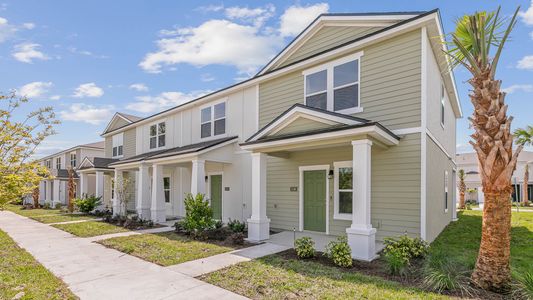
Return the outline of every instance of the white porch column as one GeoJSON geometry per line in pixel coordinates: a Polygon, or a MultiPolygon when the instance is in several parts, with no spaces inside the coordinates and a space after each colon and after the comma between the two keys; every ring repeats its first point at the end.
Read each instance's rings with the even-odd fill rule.
{"type": "Polygon", "coordinates": [[[352,203],[352,223],[351,227],[346,229],[349,244],[351,248],[353,258],[363,260],[370,261],[376,258],[375,243],[375,237],[376,229],[372,228],[371,221],[371,152],[372,142],[367,139],[362,140],[352,141],[353,153],[352,164],[353,162],[353,187],[354,189],[352,203]]]}
{"type": "Polygon", "coordinates": [[[88,193],[88,174],[84,173],[85,172],[80,172],[79,179],[80,177],[79,183],[80,181],[80,191],[81,195],[79,196],[83,197],[86,194],[88,193]]]}
{"type": "Polygon", "coordinates": [[[42,180],[44,181],[40,181],[39,186],[39,201],[38,201],[40,205],[44,204],[46,197],[45,193],[46,189],[45,184],[46,186],[46,181],[42,180]]]}
{"type": "MultiPolygon", "coordinates": [[[[122,182],[123,175],[123,171],[115,169],[114,174],[114,196],[113,194],[112,204],[113,216],[121,215],[123,213],[121,208],[120,206],[120,202],[117,196],[117,184],[121,182],[122,182]]],[[[83,194],[83,189],[82,192],[83,194]]]]}
{"type": "Polygon", "coordinates": [[[52,202],[52,180],[46,180],[45,182],[46,188],[45,199],[45,203],[49,203],[51,206],[52,202]]]}
{"type": "Polygon", "coordinates": [[[195,196],[200,193],[201,194],[206,194],[205,173],[205,161],[201,160],[193,160],[192,163],[191,186],[191,193],[194,197],[195,196]]]}
{"type": "Polygon", "coordinates": [[[53,182],[53,189],[52,202],[52,206],[55,207],[56,203],[61,203],[60,194],[60,180],[58,179],[54,179],[53,182]]]}
{"type": "Polygon", "coordinates": [[[150,185],[149,166],[145,164],[141,164],[138,172],[137,191],[138,195],[137,199],[136,208],[139,218],[146,220],[150,219],[151,200],[150,196],[150,191],[149,189],[150,185]]]}
{"type": "Polygon", "coordinates": [[[157,223],[166,222],[166,209],[164,197],[163,178],[163,166],[154,164],[152,167],[152,186],[151,209],[151,220],[157,223]]]}
{"type": "Polygon", "coordinates": [[[102,171],[96,171],[95,197],[102,197],[103,200],[104,190],[104,172],[102,171]]]}
{"type": "Polygon", "coordinates": [[[248,239],[252,241],[259,241],[269,239],[269,229],[270,219],[267,218],[266,211],[266,161],[267,155],[263,153],[251,153],[252,161],[252,216],[247,220],[248,224],[248,239]]]}

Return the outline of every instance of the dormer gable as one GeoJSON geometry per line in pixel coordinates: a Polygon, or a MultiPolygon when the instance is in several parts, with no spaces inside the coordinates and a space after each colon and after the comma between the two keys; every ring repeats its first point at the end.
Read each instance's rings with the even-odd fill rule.
{"type": "Polygon", "coordinates": [[[117,112],[112,118],[105,129],[103,133],[104,134],[120,128],[130,124],[142,118],[135,116],[117,112]]]}

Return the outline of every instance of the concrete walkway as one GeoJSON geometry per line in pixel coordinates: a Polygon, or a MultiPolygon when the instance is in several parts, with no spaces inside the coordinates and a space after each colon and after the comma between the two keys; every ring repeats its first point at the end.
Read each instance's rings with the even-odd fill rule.
{"type": "Polygon", "coordinates": [[[87,222],[96,221],[101,221],[104,219],[98,218],[94,219],[81,220],[67,221],[63,222],[47,223],[48,226],[49,225],[67,224],[71,224],[87,222]]]}
{"type": "Polygon", "coordinates": [[[187,262],[167,267],[167,269],[190,276],[195,277],[222,269],[229,266],[242,262],[276,253],[289,249],[291,247],[269,243],[266,243],[258,245],[208,257],[187,262]]]}
{"type": "Polygon", "coordinates": [[[214,299],[218,300],[227,299],[246,299],[246,298],[223,289],[206,283],[181,273],[144,261],[140,259],[103,246],[86,239],[76,237],[68,233],[52,227],[7,211],[0,211],[0,228],[4,231],[23,248],[33,255],[37,260],[53,273],[64,281],[74,293],[82,299],[214,299]]]}
{"type": "Polygon", "coordinates": [[[167,227],[159,227],[157,228],[145,229],[143,230],[131,231],[116,233],[101,235],[92,237],[84,238],[85,240],[92,241],[96,241],[117,237],[121,237],[135,235],[143,234],[156,233],[167,232],[175,230],[173,229],[175,228],[167,227]]]}

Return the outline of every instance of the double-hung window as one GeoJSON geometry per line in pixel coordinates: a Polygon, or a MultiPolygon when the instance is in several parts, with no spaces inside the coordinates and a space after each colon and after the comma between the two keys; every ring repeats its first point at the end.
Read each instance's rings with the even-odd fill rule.
{"type": "Polygon", "coordinates": [[[334,162],[334,219],[348,220],[352,220],[353,204],[353,174],[352,161],[346,161],[342,162],[334,162]]]}
{"type": "Polygon", "coordinates": [[[170,203],[170,189],[171,191],[170,182],[170,177],[164,177],[163,180],[163,188],[165,201],[166,203],[170,203]]]}
{"type": "Polygon", "coordinates": [[[49,169],[51,169],[51,160],[46,160],[45,162],[45,166],[49,169]]]}
{"type": "Polygon", "coordinates": [[[57,170],[61,169],[61,157],[57,157],[56,160],[56,169],[59,169],[57,170]]]}
{"type": "Polygon", "coordinates": [[[440,114],[441,126],[443,126],[444,128],[445,120],[445,89],[444,84],[441,84],[441,97],[440,114]]]}
{"type": "Polygon", "coordinates": [[[123,155],[123,133],[121,133],[114,135],[112,138],[112,154],[113,158],[122,157],[123,155]]]}
{"type": "Polygon", "coordinates": [[[76,166],[76,153],[70,153],[70,166],[73,168],[77,167],[76,166]]]}
{"type": "Polygon", "coordinates": [[[226,133],[226,102],[223,102],[201,109],[201,126],[200,130],[201,138],[207,138],[213,136],[222,135],[226,133]]]}
{"type": "Polygon", "coordinates": [[[360,107],[359,95],[360,85],[360,58],[361,54],[358,53],[303,72],[305,79],[305,104],[308,106],[348,114],[363,111],[360,107]]]}
{"type": "Polygon", "coordinates": [[[155,149],[165,147],[166,141],[165,136],[166,138],[166,127],[165,122],[161,122],[156,124],[151,125],[149,131],[150,135],[149,146],[150,144],[150,149],[155,149]]]}

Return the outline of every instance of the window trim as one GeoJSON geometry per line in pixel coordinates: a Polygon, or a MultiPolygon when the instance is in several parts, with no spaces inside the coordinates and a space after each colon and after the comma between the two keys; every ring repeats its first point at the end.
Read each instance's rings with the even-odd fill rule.
{"type": "Polygon", "coordinates": [[[62,161],[61,157],[56,157],[55,162],[55,166],[57,170],[60,170],[62,166],[62,161]]]}
{"type": "Polygon", "coordinates": [[[448,208],[448,200],[449,196],[448,183],[449,175],[447,170],[445,170],[444,175],[444,213],[447,213],[449,209],[448,208]]]}
{"type": "Polygon", "coordinates": [[[349,55],[343,57],[303,71],[302,72],[304,79],[304,88],[303,99],[304,105],[307,105],[307,97],[315,94],[319,94],[324,92],[318,92],[307,95],[306,93],[307,87],[307,82],[306,77],[321,71],[326,70],[327,82],[326,86],[327,108],[328,111],[344,114],[353,114],[363,112],[363,108],[361,105],[361,58],[365,53],[361,51],[356,53],[349,55]],[[334,109],[334,93],[336,89],[347,87],[358,83],[358,106],[336,111],[334,109]],[[358,61],[358,82],[347,84],[336,88],[334,86],[334,67],[356,60],[358,61]]]}
{"type": "Polygon", "coordinates": [[[166,136],[168,132],[168,128],[166,125],[167,121],[166,119],[162,119],[162,120],[155,121],[148,124],[147,128],[148,132],[148,151],[153,151],[157,150],[166,149],[166,148],[168,141],[166,138],[166,136]],[[152,126],[156,125],[156,136],[155,134],[156,139],[156,147],[152,148],[150,146],[150,140],[152,137],[150,133],[150,130],[152,126]],[[163,146],[159,146],[159,138],[161,135],[165,135],[165,145],[163,146]],[[159,134],[159,125],[162,123],[166,124],[165,125],[165,133],[163,134],[159,134]]]}
{"type": "Polygon", "coordinates": [[[165,204],[169,204],[172,205],[172,176],[169,174],[165,175],[163,175],[163,197],[165,197],[165,191],[168,191],[169,193],[169,201],[167,202],[165,198],[165,204]],[[167,189],[165,189],[164,181],[166,177],[169,181],[169,188],[167,189]]]}
{"type": "MultiPolygon", "coordinates": [[[[334,183],[334,209],[333,218],[336,220],[345,220],[352,221],[354,207],[352,207],[352,214],[342,213],[339,212],[339,192],[342,192],[339,188],[339,174],[338,172],[340,168],[348,168],[346,167],[352,168],[352,187],[351,191],[352,193],[352,198],[354,194],[354,189],[353,166],[353,161],[339,161],[333,163],[334,168],[334,179],[333,177],[334,183]]],[[[349,191],[347,190],[341,190],[344,191],[349,191]]],[[[353,198],[352,201],[353,204],[353,198]]]]}
{"type": "Polygon", "coordinates": [[[218,138],[227,136],[227,121],[228,117],[227,112],[228,104],[227,97],[220,100],[212,102],[207,103],[199,107],[199,134],[200,140],[204,141],[206,140],[218,138]],[[224,112],[224,118],[215,119],[214,115],[215,111],[214,107],[220,103],[224,103],[225,107],[224,112]],[[214,126],[215,121],[225,119],[225,129],[224,133],[215,135],[215,130],[214,126]],[[202,110],[211,107],[211,118],[209,122],[202,122],[202,110]],[[204,137],[202,137],[202,133],[201,129],[203,124],[208,124],[206,123],[211,123],[210,130],[211,128],[211,135],[204,137]]]}
{"type": "Polygon", "coordinates": [[[76,152],[71,152],[70,154],[69,152],[70,162],[70,166],[74,168],[76,168],[77,160],[77,156],[76,152]],[[73,157],[74,154],[74,159],[72,159],[73,157]],[[73,162],[74,160],[74,164],[73,166],[73,162]]]}
{"type": "Polygon", "coordinates": [[[124,135],[123,133],[119,133],[112,136],[112,158],[121,158],[124,156],[123,154],[123,150],[124,138],[123,140],[124,135]],[[117,148],[117,155],[114,155],[114,149],[117,148]],[[122,153],[120,154],[119,155],[120,151],[120,147],[122,147],[122,153]],[[115,144],[115,140],[117,143],[118,144],[115,144]],[[116,140],[115,139],[116,136],[116,140]]]}

